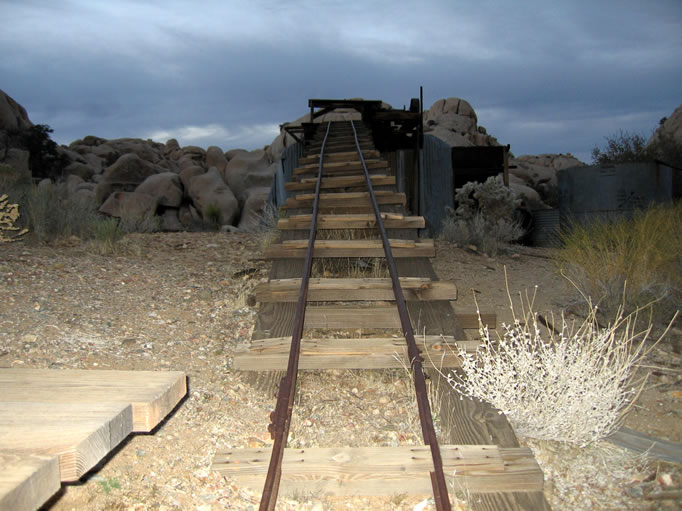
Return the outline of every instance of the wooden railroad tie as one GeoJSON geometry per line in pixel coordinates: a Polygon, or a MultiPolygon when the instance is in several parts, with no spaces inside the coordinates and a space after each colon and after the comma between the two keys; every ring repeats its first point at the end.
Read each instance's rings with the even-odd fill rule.
{"type": "MultiPolygon", "coordinates": [[[[321,207],[362,207],[371,208],[371,202],[368,192],[342,192],[338,193],[321,193],[319,201],[321,207]]],[[[387,204],[404,206],[406,203],[406,195],[403,193],[398,193],[387,191],[375,191],[378,204],[383,205],[387,204]]],[[[314,194],[299,194],[294,197],[289,197],[282,207],[283,209],[296,208],[312,207],[314,194]]]]}
{"type": "MultiPolygon", "coordinates": [[[[387,496],[400,494],[425,495],[433,493],[429,473],[434,469],[428,446],[387,447],[286,449],[283,460],[280,493],[289,496],[302,493],[324,496],[387,496]]],[[[543,491],[543,475],[529,448],[500,448],[494,445],[439,445],[448,484],[456,491],[478,493],[501,492],[524,492],[543,491]]],[[[213,459],[213,470],[235,479],[239,484],[259,489],[263,486],[271,450],[260,448],[220,450],[213,459]]]]}
{"type": "MultiPolygon", "coordinates": [[[[362,257],[385,257],[381,240],[317,240],[314,247],[313,257],[339,258],[362,257]]],[[[435,257],[435,245],[431,238],[418,241],[404,240],[390,240],[393,256],[397,258],[410,257],[435,257]]],[[[264,251],[264,257],[269,259],[292,258],[304,258],[308,240],[287,240],[281,243],[272,244],[264,251]]]]}
{"type": "MultiPolygon", "coordinates": [[[[338,229],[356,229],[377,228],[377,221],[374,214],[339,214],[337,215],[319,215],[317,222],[317,229],[321,230],[338,229]]],[[[405,216],[400,214],[388,213],[381,214],[385,228],[417,229],[421,229],[425,228],[425,219],[421,216],[405,216]]],[[[308,214],[300,214],[278,220],[277,227],[281,230],[309,230],[311,225],[312,215],[308,214]]]]}
{"type": "MultiPolygon", "coordinates": [[[[325,153],[323,162],[355,161],[359,161],[358,152],[355,150],[351,151],[330,153],[325,153]]],[[[303,156],[299,160],[299,165],[303,165],[311,163],[319,163],[319,153],[303,156]]],[[[376,159],[381,157],[380,151],[375,150],[363,150],[363,157],[366,159],[376,159]]]]}
{"type": "MultiPolygon", "coordinates": [[[[359,307],[338,305],[334,306],[311,306],[306,309],[305,324],[306,329],[320,328],[339,329],[372,329],[376,328],[389,329],[400,329],[401,325],[397,307],[389,305],[370,304],[359,307]]],[[[455,315],[462,329],[479,329],[479,317],[478,313],[462,312],[455,309],[455,315]]],[[[496,313],[480,312],[480,319],[483,325],[491,329],[496,328],[496,313]]],[[[413,318],[413,323],[417,322],[419,318],[413,318]]],[[[413,327],[418,327],[415,323],[413,327]]]]}
{"type": "MultiPolygon", "coordinates": [[[[390,301],[395,299],[391,280],[387,278],[311,278],[309,283],[308,300],[313,302],[336,301],[390,301]]],[[[401,277],[400,283],[407,300],[457,300],[457,287],[453,281],[434,281],[428,278],[408,277],[401,277]]],[[[264,283],[259,284],[254,290],[254,297],[256,302],[297,302],[301,282],[301,278],[277,279],[264,283]]]]}
{"type": "MultiPolygon", "coordinates": [[[[323,178],[321,184],[321,189],[327,189],[364,186],[366,181],[364,176],[341,176],[339,177],[331,177],[323,178]]],[[[310,190],[315,188],[316,182],[314,177],[309,179],[303,179],[298,182],[288,182],[284,184],[287,191],[310,190]]],[[[374,186],[392,185],[396,184],[395,176],[390,176],[379,174],[374,174],[370,178],[374,186]]]]}
{"type": "MultiPolygon", "coordinates": [[[[386,337],[388,338],[330,339],[302,338],[299,370],[342,369],[377,369],[409,367],[410,362],[407,356],[407,345],[404,337],[386,337]]],[[[265,339],[252,340],[249,348],[234,355],[232,359],[232,366],[235,370],[250,371],[277,371],[286,369],[291,343],[291,336],[265,339]]],[[[425,364],[436,369],[460,367],[461,363],[457,350],[462,349],[469,353],[475,353],[480,343],[472,340],[455,341],[453,337],[441,336],[418,336],[417,342],[425,364]]]]}

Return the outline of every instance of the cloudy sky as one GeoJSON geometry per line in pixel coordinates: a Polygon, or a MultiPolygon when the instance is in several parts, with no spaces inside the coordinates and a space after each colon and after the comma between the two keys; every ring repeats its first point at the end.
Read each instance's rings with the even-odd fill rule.
{"type": "Polygon", "coordinates": [[[28,109],[32,122],[51,125],[55,141],[65,144],[89,134],[107,138],[138,137],[162,141],[175,136],[184,145],[256,148],[272,142],[280,124],[306,114],[308,98],[350,98],[381,99],[400,109],[424,86],[425,107],[444,97],[461,97],[472,103],[480,123],[517,155],[568,151],[589,162],[591,148],[621,129],[648,136],[663,116],[667,116],[682,103],[682,0],[481,0],[477,1],[327,0],[0,0],[3,21],[0,33],[0,88],[28,109]]]}

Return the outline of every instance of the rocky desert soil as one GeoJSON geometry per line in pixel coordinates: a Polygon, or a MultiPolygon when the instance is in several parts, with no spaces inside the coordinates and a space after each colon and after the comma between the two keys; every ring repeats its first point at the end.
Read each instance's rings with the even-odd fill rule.
{"type": "MultiPolygon", "coordinates": [[[[121,253],[103,256],[76,238],[53,246],[33,246],[21,243],[0,245],[0,367],[59,368],[185,371],[189,379],[188,396],[152,434],[132,436],[79,483],[68,485],[44,507],[50,511],[93,510],[256,510],[260,488],[247,488],[210,470],[212,455],[219,449],[269,445],[268,416],[274,405],[273,396],[252,385],[249,376],[231,369],[231,355],[248,344],[258,309],[247,306],[247,297],[255,285],[267,279],[269,264],[260,259],[262,240],[257,234],[216,233],[130,234],[121,253]]],[[[295,445],[390,445],[420,442],[409,379],[405,370],[369,371],[335,371],[330,374],[306,373],[302,376],[291,440],[295,445]]],[[[680,501],[655,499],[660,490],[679,491],[681,466],[648,461],[602,441],[583,450],[556,443],[521,439],[533,449],[545,472],[547,497],[554,510],[679,509],[680,501]]],[[[461,292],[457,307],[473,309],[473,293],[482,309],[496,309],[501,321],[510,321],[504,267],[511,293],[537,290],[536,311],[569,311],[577,299],[575,290],[556,273],[548,249],[524,248],[520,254],[490,258],[440,241],[434,265],[441,279],[455,279],[461,292]]],[[[626,425],[653,436],[679,442],[682,388],[679,356],[664,342],[647,359],[648,383],[626,425]]],[[[363,499],[339,500],[302,496],[297,499],[280,499],[279,510],[380,509],[434,509],[428,496],[417,498],[363,499]]],[[[464,495],[456,496],[455,509],[467,509],[464,495]]]]}

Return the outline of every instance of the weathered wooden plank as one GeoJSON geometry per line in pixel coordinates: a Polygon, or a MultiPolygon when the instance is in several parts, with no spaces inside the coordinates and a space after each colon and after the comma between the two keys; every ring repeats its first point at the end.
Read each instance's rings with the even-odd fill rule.
{"type": "Polygon", "coordinates": [[[38,509],[53,495],[60,489],[59,461],[57,456],[21,455],[4,452],[0,452],[0,511],[34,511],[38,509]]]}
{"type": "MultiPolygon", "coordinates": [[[[362,163],[358,160],[354,161],[325,162],[323,165],[323,175],[331,175],[351,171],[358,171],[362,172],[363,168],[362,163]]],[[[311,174],[315,174],[316,175],[319,168],[319,163],[308,164],[303,165],[295,169],[293,175],[297,176],[311,174]]],[[[375,159],[365,160],[368,169],[385,169],[389,167],[388,163],[385,160],[375,159]]]]}
{"type": "MultiPolygon", "coordinates": [[[[327,369],[375,369],[409,367],[410,363],[407,356],[407,346],[404,337],[392,338],[330,339],[302,339],[299,370],[327,369]]],[[[267,339],[252,340],[251,345],[247,351],[236,353],[232,359],[232,367],[237,370],[251,371],[286,370],[292,337],[279,337],[267,339]]],[[[460,360],[457,354],[459,349],[464,349],[469,353],[475,353],[480,342],[467,340],[455,342],[453,338],[445,338],[441,336],[418,336],[417,343],[424,359],[425,364],[439,369],[460,366],[460,360]]]]}
{"type": "MultiPolygon", "coordinates": [[[[310,306],[306,308],[305,323],[305,328],[331,328],[342,329],[359,328],[368,329],[372,328],[399,329],[401,325],[397,307],[373,306],[366,305],[362,307],[340,306],[310,306]]],[[[455,311],[456,316],[462,328],[469,329],[478,329],[478,315],[474,313],[466,313],[455,311]]],[[[494,330],[496,323],[496,313],[481,312],[481,321],[490,328],[494,330]]],[[[415,317],[411,314],[413,326],[417,332],[421,331],[419,317],[415,317]]]]}
{"type": "Polygon", "coordinates": [[[133,412],[130,404],[116,403],[102,403],[0,402],[0,452],[9,452],[19,454],[59,455],[60,477],[62,481],[75,481],[96,464],[133,431],[133,412]]]}
{"type": "MultiPolygon", "coordinates": [[[[319,215],[317,222],[317,229],[325,230],[334,229],[358,229],[377,228],[377,222],[375,214],[339,214],[337,215],[319,215]]],[[[382,213],[381,215],[385,228],[402,229],[418,229],[426,227],[424,217],[418,216],[404,216],[400,214],[390,213],[382,213]]],[[[280,219],[277,224],[277,227],[282,230],[309,230],[312,220],[312,215],[302,214],[280,219]]]]}
{"type": "MultiPolygon", "coordinates": [[[[346,161],[359,160],[357,151],[348,151],[346,152],[329,153],[324,155],[324,162],[330,162],[346,161]]],[[[299,164],[302,165],[312,163],[319,162],[319,151],[318,153],[304,156],[299,159],[299,164]]],[[[381,157],[379,151],[375,150],[365,150],[362,152],[365,159],[373,159],[381,157]]]]}
{"type": "Polygon", "coordinates": [[[149,432],[171,411],[186,393],[186,375],[181,372],[90,370],[4,369],[0,370],[0,401],[5,402],[99,403],[132,403],[133,411],[134,431],[149,432]]]}
{"type": "MultiPolygon", "coordinates": [[[[330,258],[349,257],[384,257],[384,252],[381,240],[320,240],[315,242],[313,256],[330,258]]],[[[435,257],[435,246],[432,239],[416,242],[409,240],[390,240],[392,251],[394,258],[409,257],[435,257]]],[[[272,244],[264,251],[264,257],[272,259],[287,258],[304,258],[308,240],[290,240],[277,244],[272,244]]]]}
{"type": "MultiPolygon", "coordinates": [[[[395,300],[394,296],[391,278],[311,278],[309,282],[307,301],[378,301],[395,300]]],[[[457,287],[453,281],[433,281],[427,278],[418,278],[404,277],[399,280],[406,299],[419,300],[457,300],[457,287]]],[[[301,278],[272,280],[258,285],[254,288],[255,300],[259,302],[272,301],[286,301],[293,302],[297,301],[301,282],[301,278]]]]}
{"type": "MultiPolygon", "coordinates": [[[[338,193],[326,193],[320,194],[320,207],[367,207],[371,209],[371,202],[368,192],[342,192],[338,193]]],[[[406,205],[406,195],[403,193],[396,193],[388,191],[376,191],[375,193],[378,205],[383,205],[387,204],[406,205]]],[[[299,194],[295,197],[290,197],[282,207],[283,209],[304,208],[308,208],[312,207],[314,194],[299,194]]]]}
{"type": "Polygon", "coordinates": [[[682,444],[669,441],[649,436],[630,428],[622,427],[617,431],[604,439],[613,444],[633,451],[639,453],[645,453],[648,457],[666,461],[673,463],[682,464],[682,444]]]}
{"type": "MultiPolygon", "coordinates": [[[[321,184],[321,189],[346,188],[344,187],[362,186],[366,184],[365,176],[340,176],[336,177],[323,178],[321,184]]],[[[285,183],[285,189],[289,191],[306,190],[314,189],[316,185],[316,178],[304,179],[298,182],[289,182],[285,183]]],[[[378,174],[370,176],[371,181],[374,186],[391,185],[395,185],[396,181],[394,176],[390,176],[378,174]]]]}
{"type": "MultiPolygon", "coordinates": [[[[351,495],[378,496],[398,494],[427,495],[433,493],[429,473],[433,469],[429,446],[400,446],[393,447],[286,449],[282,465],[282,484],[279,492],[286,496],[296,492],[314,493],[323,496],[346,496],[351,495]]],[[[542,488],[542,474],[529,449],[500,449],[496,446],[441,445],[440,449],[447,481],[472,491],[480,492],[521,491],[536,491],[542,488]]],[[[239,483],[257,488],[262,486],[268,466],[270,451],[265,449],[237,449],[217,452],[213,462],[213,470],[236,479],[239,483]]]]}

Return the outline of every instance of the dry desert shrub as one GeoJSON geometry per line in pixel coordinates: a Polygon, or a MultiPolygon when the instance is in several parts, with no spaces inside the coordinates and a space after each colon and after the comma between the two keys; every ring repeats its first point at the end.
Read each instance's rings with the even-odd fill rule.
{"type": "Polygon", "coordinates": [[[524,231],[519,222],[513,219],[514,212],[521,202],[514,192],[504,185],[501,176],[495,176],[487,179],[485,183],[477,183],[471,182],[456,190],[455,199],[457,206],[456,210],[448,212],[447,216],[442,220],[440,235],[441,239],[453,242],[461,246],[474,245],[482,252],[489,255],[495,255],[510,244],[523,236],[524,231]]]}
{"type": "Polygon", "coordinates": [[[658,205],[643,211],[637,211],[632,219],[622,218],[614,221],[598,220],[586,225],[575,225],[562,235],[563,249],[556,255],[560,271],[576,285],[583,295],[591,297],[599,307],[613,317],[621,304],[625,304],[627,310],[633,310],[655,300],[659,302],[656,307],[658,314],[666,323],[679,307],[682,293],[682,202],[671,205],[658,205]]]}
{"type": "Polygon", "coordinates": [[[522,301],[522,313],[517,317],[512,304],[513,324],[503,324],[503,336],[493,339],[488,329],[480,325],[481,345],[474,356],[460,350],[464,377],[453,372],[449,377],[450,385],[462,395],[489,402],[507,416],[516,431],[525,437],[566,442],[583,446],[608,435],[616,429],[641,389],[643,382],[636,382],[634,374],[638,364],[648,351],[646,343],[651,327],[641,331],[636,330],[636,313],[625,316],[621,313],[605,328],[600,328],[596,318],[596,308],[591,306],[589,316],[579,325],[568,322],[562,315],[558,334],[546,337],[539,327],[536,314],[532,309],[533,299],[526,296],[522,301]]]}

